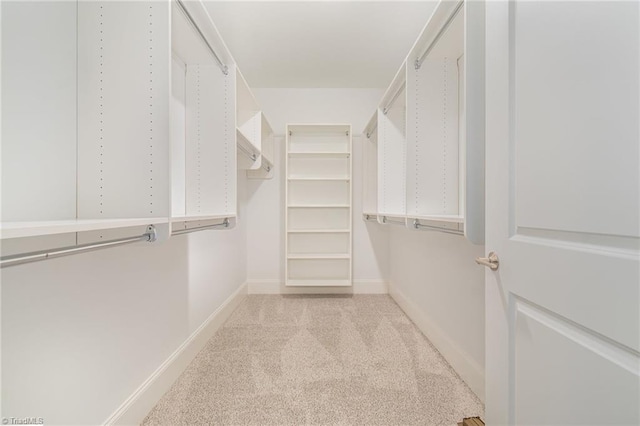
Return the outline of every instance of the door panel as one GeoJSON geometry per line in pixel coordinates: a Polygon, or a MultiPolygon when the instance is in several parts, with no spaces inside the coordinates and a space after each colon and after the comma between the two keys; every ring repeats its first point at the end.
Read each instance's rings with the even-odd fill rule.
{"type": "Polygon", "coordinates": [[[487,3],[487,251],[495,251],[500,258],[500,268],[494,272],[487,269],[486,308],[486,376],[487,384],[486,407],[488,424],[540,425],[545,424],[640,424],[640,129],[638,125],[640,85],[640,8],[638,2],[603,2],[499,1],[487,3]]]}
{"type": "Polygon", "coordinates": [[[513,344],[514,362],[514,377],[515,425],[535,424],[574,425],[592,424],[603,425],[615,420],[621,424],[637,424],[638,400],[638,371],[640,366],[635,355],[604,336],[595,334],[565,319],[517,298],[514,303],[515,327],[513,344]]]}
{"type": "Polygon", "coordinates": [[[515,158],[514,194],[516,226],[598,234],[640,236],[639,191],[628,191],[629,181],[638,182],[639,135],[638,116],[638,14],[634,2],[612,6],[611,2],[560,2],[518,1],[512,7],[512,32],[513,66],[511,77],[512,97],[512,140],[515,158]],[[532,209],[536,205],[544,208],[532,209]]]}

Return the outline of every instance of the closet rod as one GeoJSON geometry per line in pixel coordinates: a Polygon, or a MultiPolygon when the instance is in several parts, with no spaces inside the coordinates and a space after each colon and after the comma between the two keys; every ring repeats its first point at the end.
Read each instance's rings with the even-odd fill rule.
{"type": "Polygon", "coordinates": [[[222,71],[224,75],[228,75],[228,66],[222,62],[222,61],[218,56],[213,48],[208,41],[191,15],[187,10],[182,0],[175,0],[180,9],[196,32],[197,32],[202,40],[206,45],[208,49],[215,59],[222,71]]]}
{"type": "Polygon", "coordinates": [[[457,235],[464,235],[463,231],[447,229],[442,228],[428,225],[424,225],[419,223],[419,219],[414,219],[413,224],[414,229],[424,229],[424,230],[440,232],[457,235]]]}
{"type": "Polygon", "coordinates": [[[374,215],[365,214],[364,217],[365,220],[368,221],[376,221],[377,219],[378,218],[374,215]]]}
{"type": "Polygon", "coordinates": [[[102,242],[85,244],[68,247],[39,251],[28,252],[15,255],[4,256],[0,258],[0,268],[2,268],[35,262],[43,260],[61,257],[69,255],[87,252],[105,248],[115,247],[142,241],[152,242],[156,240],[156,231],[154,225],[149,225],[146,232],[139,236],[116,239],[102,242]]]}
{"type": "Polygon", "coordinates": [[[390,220],[386,217],[388,216],[383,216],[382,219],[382,223],[387,224],[387,223],[389,224],[404,225],[402,226],[406,225],[406,223],[405,221],[395,220],[390,220]]]}
{"type": "Polygon", "coordinates": [[[247,155],[252,161],[256,161],[257,159],[257,155],[253,152],[243,146],[238,144],[237,147],[240,151],[247,155]]]}
{"type": "Polygon", "coordinates": [[[444,34],[452,22],[455,18],[462,7],[465,1],[460,0],[452,13],[444,24],[440,29],[434,38],[430,43],[424,52],[420,57],[415,60],[414,65],[416,70],[418,70],[428,55],[435,46],[439,40],[444,34]]]}
{"type": "Polygon", "coordinates": [[[373,133],[377,128],[377,122],[366,134],[367,139],[371,139],[370,138],[373,133]]]}
{"type": "Polygon", "coordinates": [[[180,235],[198,231],[210,229],[221,228],[228,228],[230,223],[228,218],[225,218],[222,223],[204,226],[197,227],[181,230],[172,231],[171,235],[173,236],[176,235],[180,235]]]}
{"type": "Polygon", "coordinates": [[[389,111],[399,96],[402,91],[404,90],[406,83],[404,81],[385,108],[383,108],[383,114],[386,115],[389,111]]]}

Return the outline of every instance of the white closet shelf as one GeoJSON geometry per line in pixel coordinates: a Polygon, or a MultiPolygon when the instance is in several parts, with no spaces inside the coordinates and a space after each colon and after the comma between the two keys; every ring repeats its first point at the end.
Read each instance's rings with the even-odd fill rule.
{"type": "Polygon", "coordinates": [[[343,181],[348,182],[351,180],[347,177],[289,177],[288,180],[291,181],[343,181]]]}
{"type": "Polygon", "coordinates": [[[299,229],[297,230],[289,230],[286,232],[291,233],[348,233],[351,231],[348,229],[299,229]]]}
{"type": "Polygon", "coordinates": [[[336,158],[345,157],[349,157],[350,153],[348,152],[334,152],[336,151],[328,152],[320,152],[316,151],[302,152],[291,152],[291,151],[287,153],[289,157],[332,157],[336,158]]]}
{"type": "Polygon", "coordinates": [[[4,222],[0,224],[0,234],[2,239],[33,237],[49,235],[80,232],[102,230],[122,228],[155,224],[163,224],[168,223],[169,218],[163,217],[156,218],[138,218],[116,219],[97,219],[46,221],[4,222]]]}
{"type": "Polygon", "coordinates": [[[288,279],[288,285],[293,286],[316,286],[320,287],[335,286],[351,286],[351,280],[347,279],[288,279]]]}
{"type": "Polygon", "coordinates": [[[295,205],[289,205],[288,208],[350,208],[350,205],[346,204],[314,204],[306,205],[299,204],[295,205]]]}
{"type": "Polygon", "coordinates": [[[305,253],[303,254],[288,254],[287,258],[290,259],[313,259],[311,260],[318,259],[350,259],[350,254],[324,254],[320,253],[316,254],[310,253],[305,253]]]}

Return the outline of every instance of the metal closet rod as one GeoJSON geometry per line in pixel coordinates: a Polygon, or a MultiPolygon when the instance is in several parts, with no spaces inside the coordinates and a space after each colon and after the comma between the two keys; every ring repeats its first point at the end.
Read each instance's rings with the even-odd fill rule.
{"type": "Polygon", "coordinates": [[[386,217],[388,216],[383,216],[382,221],[385,224],[393,224],[402,225],[406,225],[406,223],[405,221],[395,220],[390,220],[386,217]]]}
{"type": "Polygon", "coordinates": [[[419,223],[419,219],[414,219],[413,223],[413,227],[418,230],[422,229],[424,230],[440,232],[457,235],[464,235],[463,231],[447,229],[428,225],[424,225],[419,223]]]}
{"type": "Polygon", "coordinates": [[[256,154],[243,146],[238,144],[237,146],[239,150],[248,156],[252,161],[256,161],[257,159],[257,154],[256,154]]]}
{"type": "Polygon", "coordinates": [[[145,233],[136,237],[129,237],[94,243],[85,244],[48,250],[36,251],[0,257],[0,268],[2,268],[40,261],[55,258],[107,248],[120,246],[142,241],[152,242],[156,240],[156,231],[154,225],[149,225],[145,233]]]}
{"type": "Polygon", "coordinates": [[[383,114],[386,115],[392,107],[402,91],[403,91],[406,85],[406,81],[402,83],[402,84],[398,89],[386,107],[383,108],[383,114]]]}
{"type": "Polygon", "coordinates": [[[222,61],[218,56],[215,51],[206,38],[200,29],[191,15],[187,10],[182,0],[175,0],[178,5],[185,16],[191,25],[194,29],[199,35],[202,40],[206,45],[208,49],[215,59],[221,69],[224,75],[228,75],[228,66],[222,62],[222,61]]]}
{"type": "Polygon", "coordinates": [[[172,231],[172,236],[175,235],[180,235],[198,231],[210,229],[221,228],[228,228],[230,224],[229,219],[225,218],[222,223],[204,226],[197,227],[181,230],[172,231]]]}
{"type": "Polygon", "coordinates": [[[367,139],[371,139],[370,138],[373,133],[377,128],[377,122],[366,134],[367,139]]]}
{"type": "Polygon", "coordinates": [[[435,46],[439,40],[444,34],[452,22],[455,18],[462,7],[465,1],[460,0],[456,6],[453,12],[444,24],[440,29],[434,38],[426,49],[420,57],[415,60],[414,65],[416,70],[420,68],[422,64],[428,55],[435,46]]]}

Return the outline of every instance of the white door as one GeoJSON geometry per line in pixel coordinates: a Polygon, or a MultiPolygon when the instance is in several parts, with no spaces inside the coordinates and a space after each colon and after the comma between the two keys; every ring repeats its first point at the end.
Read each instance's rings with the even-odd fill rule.
{"type": "Polygon", "coordinates": [[[486,416],[488,424],[534,425],[636,425],[640,424],[640,175],[639,123],[640,73],[640,2],[634,1],[613,2],[487,1],[487,124],[486,144],[487,250],[498,253],[499,269],[486,271],[486,416]]]}

